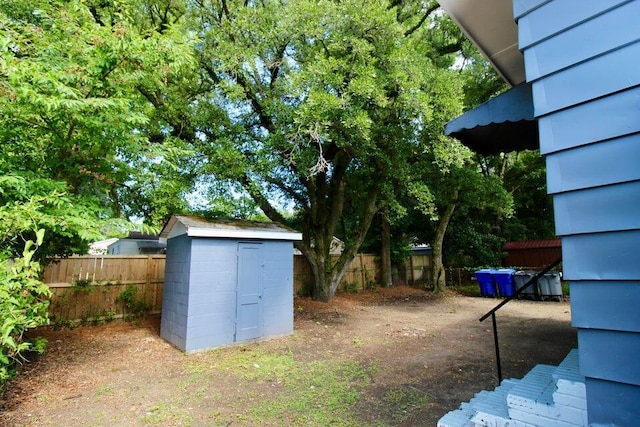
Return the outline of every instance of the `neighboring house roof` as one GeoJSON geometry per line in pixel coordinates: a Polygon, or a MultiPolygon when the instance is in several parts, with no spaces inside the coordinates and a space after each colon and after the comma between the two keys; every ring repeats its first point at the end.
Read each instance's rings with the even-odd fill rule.
{"type": "Polygon", "coordinates": [[[264,222],[241,220],[217,219],[207,219],[195,216],[181,215],[173,215],[164,227],[160,235],[160,240],[165,241],[170,238],[185,234],[192,237],[205,237],[247,239],[284,240],[302,240],[302,234],[290,228],[274,222],[264,222]]]}
{"type": "MultiPolygon", "coordinates": [[[[344,249],[345,245],[345,243],[341,240],[334,236],[332,239],[329,251],[330,256],[331,255],[341,255],[344,249]]],[[[302,255],[302,253],[299,249],[294,249],[294,255],[302,255]]]]}
{"type": "Polygon", "coordinates": [[[118,238],[112,238],[108,239],[90,243],[88,253],[92,255],[101,255],[106,254],[109,246],[119,240],[118,238]]]}
{"type": "Polygon", "coordinates": [[[412,254],[416,254],[427,255],[434,253],[430,244],[416,244],[411,247],[412,254]]]}
{"type": "Polygon", "coordinates": [[[159,237],[159,235],[146,233],[135,231],[131,231],[127,237],[125,238],[127,239],[142,240],[157,240],[159,237]]]}

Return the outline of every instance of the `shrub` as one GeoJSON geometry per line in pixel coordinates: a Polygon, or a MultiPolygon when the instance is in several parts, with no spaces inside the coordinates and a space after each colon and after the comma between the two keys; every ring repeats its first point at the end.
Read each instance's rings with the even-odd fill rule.
{"type": "Polygon", "coordinates": [[[15,372],[16,366],[26,360],[25,354],[30,351],[43,353],[45,341],[41,339],[30,340],[25,335],[28,330],[49,323],[48,312],[49,298],[51,293],[47,285],[39,280],[40,264],[32,259],[37,249],[43,242],[44,234],[44,228],[36,231],[36,242],[29,240],[25,243],[23,252],[21,257],[13,259],[6,253],[0,254],[0,389],[15,372]]]}

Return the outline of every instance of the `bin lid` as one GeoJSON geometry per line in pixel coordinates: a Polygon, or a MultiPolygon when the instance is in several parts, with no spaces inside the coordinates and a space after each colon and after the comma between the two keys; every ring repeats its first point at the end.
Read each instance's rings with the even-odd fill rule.
{"type": "Polygon", "coordinates": [[[495,270],[494,274],[510,274],[508,275],[514,274],[516,270],[515,269],[507,268],[503,268],[501,269],[495,270]]]}

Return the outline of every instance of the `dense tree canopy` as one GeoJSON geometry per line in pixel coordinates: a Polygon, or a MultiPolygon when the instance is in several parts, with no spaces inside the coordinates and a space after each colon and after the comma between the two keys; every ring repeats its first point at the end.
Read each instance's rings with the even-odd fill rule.
{"type": "MultiPolygon", "coordinates": [[[[480,180],[481,170],[467,150],[441,134],[444,124],[466,107],[504,88],[497,78],[478,86],[489,71],[435,1],[397,0],[276,0],[260,2],[233,0],[58,1],[48,0],[0,2],[0,175],[0,203],[16,208],[37,200],[40,225],[5,235],[17,254],[34,229],[46,228],[48,237],[38,251],[42,256],[83,251],[88,239],[102,235],[109,219],[138,217],[157,227],[173,212],[196,211],[206,215],[259,216],[299,226],[305,239],[297,245],[311,264],[315,279],[314,298],[329,300],[376,218],[380,219],[388,247],[392,228],[401,223],[423,224],[421,232],[441,248],[447,225],[476,198],[510,176],[480,180]],[[336,235],[346,242],[344,254],[336,260],[329,256],[330,241],[336,235]],[[466,55],[463,72],[458,69],[459,51],[466,55]]],[[[529,224],[505,221],[510,203],[492,212],[501,218],[501,228],[520,235],[529,224]]]]}
{"type": "MultiPolygon", "coordinates": [[[[125,3],[115,10],[104,8],[100,11],[86,2],[77,1],[61,2],[36,0],[4,2],[0,3],[0,141],[0,202],[4,205],[25,203],[34,198],[41,200],[39,211],[42,215],[38,220],[47,231],[47,239],[38,252],[39,257],[80,253],[87,248],[87,240],[99,238],[107,225],[103,220],[123,217],[122,211],[139,199],[134,183],[144,178],[142,163],[153,165],[153,151],[145,134],[139,131],[149,123],[148,106],[137,89],[138,86],[162,85],[172,69],[189,63],[190,54],[179,35],[162,36],[150,31],[142,32],[125,17],[135,9],[127,9],[125,3]]],[[[20,251],[25,239],[33,238],[25,224],[25,237],[20,230],[4,235],[1,240],[20,251]]]]}
{"type": "Polygon", "coordinates": [[[432,59],[437,49],[449,49],[445,37],[433,42],[419,29],[437,26],[442,17],[435,13],[435,2],[427,8],[421,3],[390,4],[386,1],[318,1],[298,0],[254,3],[237,1],[201,2],[188,6],[187,17],[197,38],[198,74],[149,98],[171,130],[182,130],[180,137],[195,153],[190,165],[196,165],[200,185],[227,183],[237,192],[248,196],[272,220],[288,222],[282,208],[289,207],[300,213],[304,240],[297,245],[311,264],[315,279],[314,296],[325,301],[333,295],[348,265],[357,252],[377,211],[384,205],[393,204],[396,190],[411,173],[411,161],[429,149],[437,151],[443,120],[459,111],[459,86],[451,70],[432,59]],[[331,238],[340,232],[347,245],[339,260],[328,257],[331,238]],[[166,108],[167,104],[179,105],[179,110],[166,108]],[[184,93],[193,93],[193,99],[185,100],[184,93]],[[342,221],[348,210],[349,221],[342,221]]]}

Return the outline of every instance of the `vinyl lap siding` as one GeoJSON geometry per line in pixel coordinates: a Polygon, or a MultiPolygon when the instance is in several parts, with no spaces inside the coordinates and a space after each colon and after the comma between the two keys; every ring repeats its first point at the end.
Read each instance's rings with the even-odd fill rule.
{"type": "Polygon", "coordinates": [[[581,371],[587,378],[587,396],[590,425],[634,425],[640,417],[640,370],[637,366],[637,356],[640,352],[640,166],[640,68],[637,61],[640,56],[640,1],[602,0],[597,1],[569,0],[542,1],[514,0],[514,13],[518,21],[520,46],[524,51],[527,81],[532,82],[535,114],[539,119],[541,153],[546,156],[548,189],[554,197],[556,232],[562,239],[564,277],[571,282],[572,321],[578,332],[581,371]]]}

